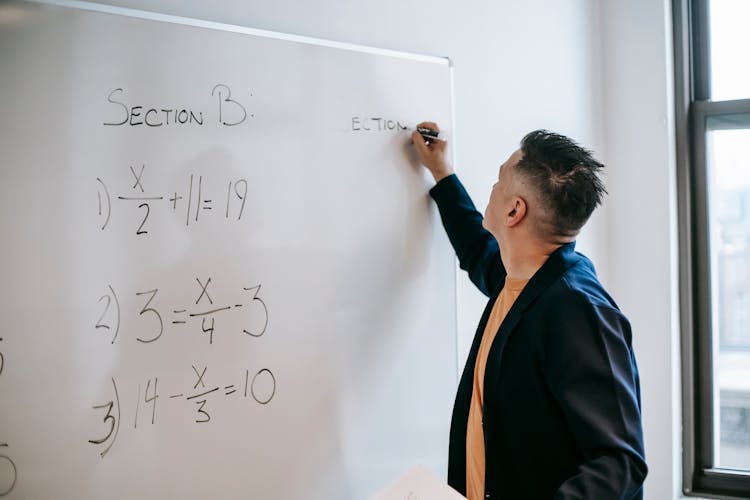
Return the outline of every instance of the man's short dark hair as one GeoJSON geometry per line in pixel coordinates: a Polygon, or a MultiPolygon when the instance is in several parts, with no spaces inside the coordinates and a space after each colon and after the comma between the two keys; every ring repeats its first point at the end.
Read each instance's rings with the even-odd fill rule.
{"type": "Polygon", "coordinates": [[[595,208],[601,203],[606,190],[598,174],[605,166],[593,158],[591,152],[583,148],[567,137],[544,130],[536,130],[526,135],[521,142],[523,157],[516,166],[517,171],[530,182],[547,214],[541,220],[543,234],[552,237],[566,237],[575,236],[587,221],[595,208]]]}

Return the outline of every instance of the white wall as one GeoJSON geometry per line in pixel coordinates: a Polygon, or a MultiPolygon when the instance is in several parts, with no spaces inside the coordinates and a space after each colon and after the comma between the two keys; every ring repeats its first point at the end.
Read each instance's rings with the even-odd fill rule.
{"type": "MultiPolygon", "coordinates": [[[[647,500],[662,500],[679,497],[679,403],[677,335],[672,133],[670,43],[668,0],[632,0],[625,2],[599,2],[595,0],[501,0],[432,0],[362,0],[354,3],[331,0],[219,0],[209,3],[178,0],[110,0],[103,3],[391,49],[451,57],[455,67],[455,164],[479,208],[483,210],[498,167],[517,146],[522,135],[535,128],[547,128],[573,137],[596,152],[608,166],[607,179],[609,197],[580,238],[578,248],[593,258],[603,281],[632,322],[642,381],[647,457],[651,469],[646,488],[647,500]]],[[[462,276],[459,282],[459,326],[461,366],[485,301],[462,276]]]]}
{"type": "Polygon", "coordinates": [[[681,488],[681,432],[679,332],[677,312],[676,223],[671,13],[669,0],[631,0],[627,2],[602,2],[601,21],[602,42],[606,161],[609,167],[610,196],[607,217],[610,229],[606,253],[610,290],[631,321],[634,333],[634,346],[640,369],[647,459],[650,469],[646,485],[646,498],[655,500],[679,498],[681,488]]]}

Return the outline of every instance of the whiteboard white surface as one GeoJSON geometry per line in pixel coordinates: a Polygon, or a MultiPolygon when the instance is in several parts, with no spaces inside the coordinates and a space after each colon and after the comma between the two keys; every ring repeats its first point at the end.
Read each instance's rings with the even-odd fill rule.
{"type": "Polygon", "coordinates": [[[416,462],[445,471],[449,419],[456,378],[455,276],[453,255],[427,193],[429,184],[409,147],[407,126],[425,118],[451,124],[450,69],[447,61],[55,6],[5,2],[0,4],[0,223],[2,235],[0,306],[0,494],[12,499],[253,498],[364,499],[416,462]]]}

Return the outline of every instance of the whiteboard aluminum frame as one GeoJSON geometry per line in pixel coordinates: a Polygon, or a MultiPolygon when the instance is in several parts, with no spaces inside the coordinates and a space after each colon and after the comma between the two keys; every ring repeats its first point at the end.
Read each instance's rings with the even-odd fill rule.
{"type": "MultiPolygon", "coordinates": [[[[25,0],[34,3],[65,7],[136,18],[170,23],[257,36],[308,44],[374,54],[438,64],[446,64],[452,68],[452,61],[447,57],[426,55],[349,43],[259,29],[236,25],[141,10],[78,0],[25,0]]],[[[453,82],[451,77],[451,87],[453,82]]]]}

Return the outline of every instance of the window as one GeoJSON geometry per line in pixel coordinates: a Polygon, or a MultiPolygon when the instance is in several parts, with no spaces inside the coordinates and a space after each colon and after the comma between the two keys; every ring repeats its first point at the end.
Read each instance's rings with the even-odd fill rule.
{"type": "Polygon", "coordinates": [[[750,0],[673,0],[675,53],[676,113],[680,255],[681,326],[683,333],[683,486],[686,493],[731,498],[750,498],[750,65],[747,61],[750,48],[750,0]]]}

